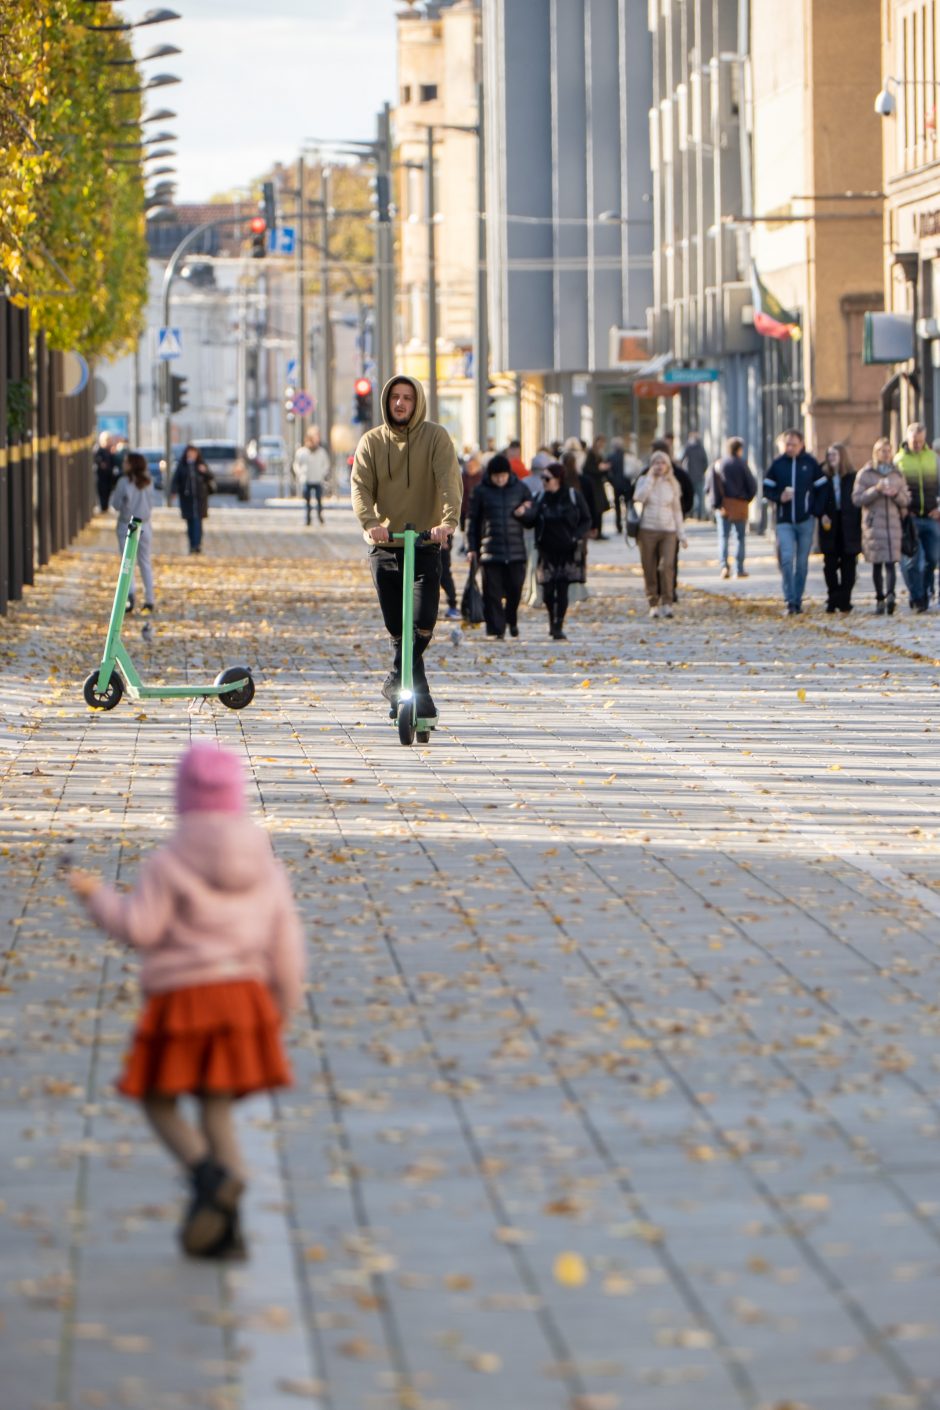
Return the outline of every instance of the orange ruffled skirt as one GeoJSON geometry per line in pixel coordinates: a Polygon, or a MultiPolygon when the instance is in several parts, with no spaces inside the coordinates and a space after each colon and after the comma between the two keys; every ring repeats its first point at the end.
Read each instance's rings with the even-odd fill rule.
{"type": "Polygon", "coordinates": [[[189,987],[149,996],[139,1020],[117,1089],[124,1095],[139,1100],[146,1096],[227,1093],[236,1097],[291,1085],[291,1076],[280,1038],[281,1021],[271,993],[260,981],[247,979],[189,987]]]}

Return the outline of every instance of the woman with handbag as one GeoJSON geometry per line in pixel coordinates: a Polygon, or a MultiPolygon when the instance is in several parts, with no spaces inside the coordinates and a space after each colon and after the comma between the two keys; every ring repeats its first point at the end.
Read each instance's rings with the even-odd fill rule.
{"type": "Polygon", "coordinates": [[[680,542],[685,546],[680,488],[669,455],[662,451],[653,451],[647,471],[637,481],[633,498],[642,513],[637,537],[651,617],[672,617],[675,598],[675,570],[677,549],[680,542]]]}
{"type": "Polygon", "coordinates": [[[851,598],[856,576],[857,557],[861,549],[861,511],[852,499],[856,474],[842,442],[830,445],[821,464],[826,476],[825,482],[818,490],[813,511],[819,522],[819,546],[824,558],[824,573],[827,590],[827,613],[850,612],[852,608],[851,598]]]}
{"type": "Polygon", "coordinates": [[[720,575],[724,580],[732,576],[729,564],[730,536],[733,529],[736,537],[735,577],[742,578],[749,576],[744,567],[749,506],[757,492],[757,481],[743,456],[744,444],[740,438],[732,437],[726,442],[726,456],[711,466],[706,475],[705,490],[706,503],[715,513],[718,536],[720,575]]]}
{"type": "Polygon", "coordinates": [[[579,581],[582,570],[578,551],[591,530],[591,516],[585,499],[578,489],[564,485],[565,472],[561,464],[553,461],[540,471],[542,490],[529,504],[521,506],[514,511],[526,526],[534,526],[538,558],[537,575],[548,614],[550,635],[553,640],[568,640],[562,628],[568,607],[570,584],[579,581]]]}
{"type": "Polygon", "coordinates": [[[876,595],[876,615],[894,614],[896,602],[896,568],[902,554],[903,516],[910,503],[910,492],[903,474],[893,463],[893,449],[888,438],[880,438],[873,446],[872,459],[857,476],[852,495],[853,504],[862,508],[862,550],[866,561],[873,565],[873,579],[876,595]]]}

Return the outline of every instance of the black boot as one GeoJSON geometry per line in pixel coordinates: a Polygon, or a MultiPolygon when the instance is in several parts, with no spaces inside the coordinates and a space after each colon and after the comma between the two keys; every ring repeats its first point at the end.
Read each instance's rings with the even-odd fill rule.
{"type": "Polygon", "coordinates": [[[381,690],[383,697],[389,702],[391,718],[395,718],[397,714],[401,684],[401,667],[402,647],[400,638],[396,644],[392,670],[388,674],[381,690]]]}
{"type": "Polygon", "coordinates": [[[224,1166],[208,1156],[190,1168],[193,1197],[180,1234],[182,1249],[191,1256],[214,1256],[214,1252],[230,1235],[233,1223],[237,1223],[238,1203],[244,1188],[244,1182],[224,1166]]]}

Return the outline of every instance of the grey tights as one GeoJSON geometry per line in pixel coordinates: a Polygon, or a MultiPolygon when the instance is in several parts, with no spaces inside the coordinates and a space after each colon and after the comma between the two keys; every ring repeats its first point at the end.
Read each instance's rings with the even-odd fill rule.
{"type": "Polygon", "coordinates": [[[243,1177],[241,1155],[232,1112],[232,1097],[227,1094],[211,1094],[197,1098],[199,1113],[199,1129],[181,1114],[176,1097],[155,1095],[145,1098],[143,1102],[144,1111],[156,1135],[183,1166],[192,1167],[208,1155],[239,1177],[243,1177]]]}

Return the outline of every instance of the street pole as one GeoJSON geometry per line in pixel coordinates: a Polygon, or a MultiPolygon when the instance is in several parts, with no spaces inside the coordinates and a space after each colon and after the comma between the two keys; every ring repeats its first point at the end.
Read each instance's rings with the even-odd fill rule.
{"type": "MultiPolygon", "coordinates": [[[[305,199],[304,190],[304,159],[301,154],[298,159],[297,181],[298,185],[297,208],[297,328],[297,385],[299,390],[306,390],[307,374],[305,299],[304,232],[305,199]]],[[[294,427],[295,448],[303,443],[306,426],[306,418],[295,414],[294,427]]]]}
{"type": "Polygon", "coordinates": [[[332,344],[330,320],[329,280],[329,170],[321,167],[321,233],[320,250],[321,320],[320,417],[322,441],[332,461],[332,344]]]}
{"type": "Polygon", "coordinates": [[[377,185],[377,222],[375,240],[375,278],[374,353],[376,365],[376,381],[379,394],[394,374],[394,333],[395,303],[391,216],[389,206],[391,195],[391,148],[390,105],[386,103],[377,118],[376,153],[377,185]]]}
{"type": "Polygon", "coordinates": [[[434,125],[428,124],[427,130],[426,182],[427,202],[427,275],[428,289],[427,296],[428,306],[427,319],[428,341],[428,420],[438,421],[437,337],[437,284],[436,277],[434,163],[434,125]]]}
{"type": "Polygon", "coordinates": [[[489,365],[486,215],[485,184],[484,101],[482,84],[477,84],[477,131],[478,151],[477,173],[478,233],[474,368],[475,374],[477,441],[480,451],[485,450],[487,441],[488,415],[489,365]]]}

